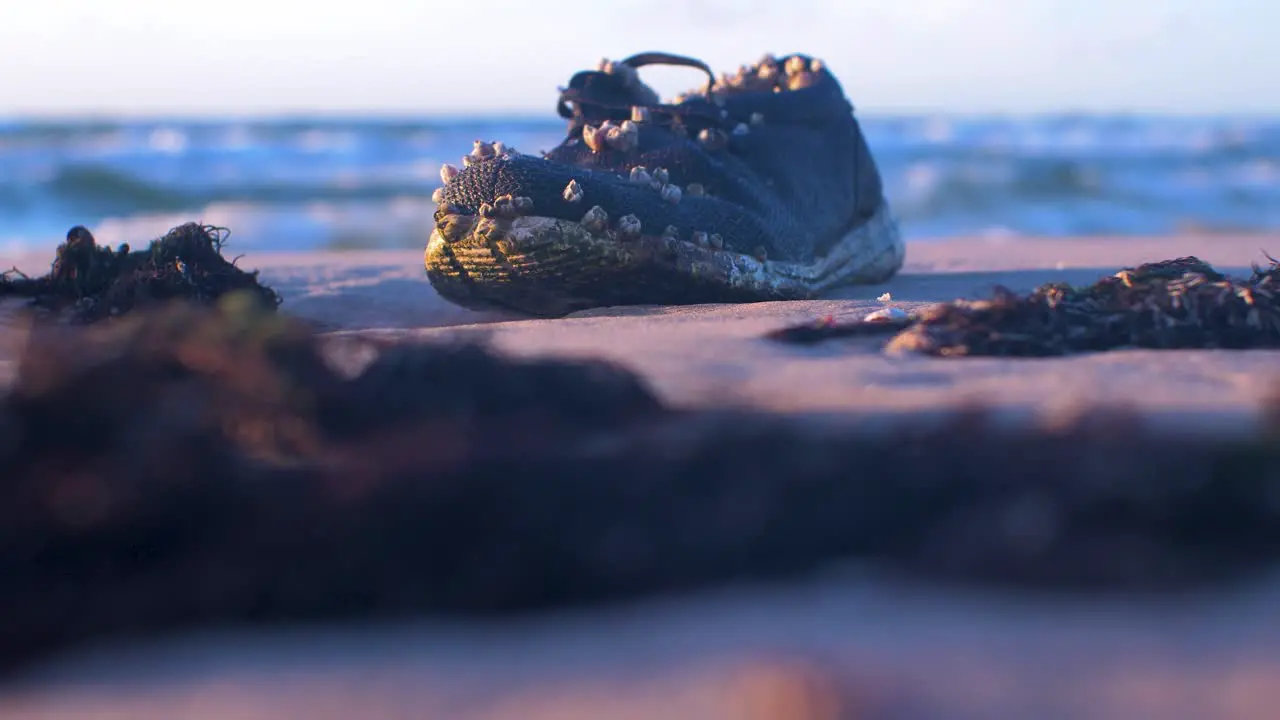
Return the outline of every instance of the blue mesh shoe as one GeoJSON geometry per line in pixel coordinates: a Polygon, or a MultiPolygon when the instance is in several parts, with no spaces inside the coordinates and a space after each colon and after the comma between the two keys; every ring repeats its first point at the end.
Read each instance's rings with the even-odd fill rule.
{"type": "Polygon", "coordinates": [[[460,169],[446,164],[441,173],[445,183],[436,193],[436,225],[424,254],[427,276],[443,297],[470,308],[502,307],[540,316],[556,316],[584,308],[612,305],[741,302],[806,298],[838,286],[885,281],[901,268],[905,249],[883,193],[879,172],[841,85],[819,60],[800,55],[766,59],[719,79],[699,60],[662,53],[645,53],[576,74],[562,91],[557,110],[570,123],[565,141],[540,157],[522,154],[499,143],[477,142],[460,169]],[[650,64],[683,65],[703,70],[710,80],[701,88],[663,104],[636,71],[650,64]]]}

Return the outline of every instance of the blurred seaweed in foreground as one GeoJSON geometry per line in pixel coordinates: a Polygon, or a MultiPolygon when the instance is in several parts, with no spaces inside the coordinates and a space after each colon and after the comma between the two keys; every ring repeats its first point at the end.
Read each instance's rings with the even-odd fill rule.
{"type": "Polygon", "coordinates": [[[476,346],[376,344],[313,334],[249,292],[228,294],[212,307],[174,302],[91,326],[37,325],[32,331],[13,385],[0,402],[0,609],[6,624],[0,664],[12,667],[86,640],[145,635],[224,624],[449,614],[509,613],[622,599],[727,581],[795,576],[844,559],[862,559],[896,572],[1053,591],[1133,592],[1175,589],[1248,576],[1280,559],[1280,447],[1273,434],[1235,439],[1160,436],[1123,410],[1101,410],[1051,429],[996,423],[978,409],[943,423],[862,430],[742,411],[696,412],[665,408],[636,375],[599,361],[511,360],[476,346]]]}
{"type": "Polygon", "coordinates": [[[1163,349],[1219,348],[1236,349],[1280,347],[1280,264],[1268,256],[1269,267],[1254,266],[1251,277],[1234,281],[1193,256],[1128,268],[1081,289],[1062,283],[1046,284],[1023,296],[1001,287],[990,300],[960,300],[936,305],[903,320],[838,323],[825,322],[784,328],[768,335],[773,339],[794,344],[810,344],[833,338],[897,333],[887,344],[886,349],[940,356],[1054,356],[1131,347],[1163,349]]]}
{"type": "Polygon", "coordinates": [[[91,232],[82,226],[73,227],[67,234],[66,241],[57,247],[50,272],[41,277],[29,277],[15,269],[0,274],[0,296],[28,297],[34,307],[74,323],[88,323],[125,314],[136,308],[178,299],[207,304],[233,291],[251,291],[264,304],[274,309],[281,301],[273,290],[260,284],[257,272],[246,272],[222,256],[223,245],[229,233],[225,228],[188,223],[174,228],[143,250],[134,250],[124,243],[116,250],[97,244],[91,232]]]}

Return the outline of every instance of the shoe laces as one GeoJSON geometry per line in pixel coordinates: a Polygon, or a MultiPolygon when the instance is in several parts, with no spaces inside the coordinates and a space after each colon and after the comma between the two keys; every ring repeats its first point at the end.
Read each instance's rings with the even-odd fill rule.
{"type": "Polygon", "coordinates": [[[715,87],[716,77],[707,64],[694,58],[662,52],[643,52],[619,61],[603,61],[599,70],[578,72],[571,80],[569,86],[561,89],[556,111],[561,117],[571,121],[571,129],[575,130],[588,123],[597,123],[605,119],[619,120],[628,118],[635,112],[634,108],[644,108],[646,121],[668,126],[679,124],[692,132],[710,127],[725,128],[727,115],[716,98],[709,93],[706,98],[693,97],[674,104],[659,102],[653,91],[639,81],[637,71],[641,67],[656,65],[691,67],[703,71],[708,77],[708,88],[715,87]]]}

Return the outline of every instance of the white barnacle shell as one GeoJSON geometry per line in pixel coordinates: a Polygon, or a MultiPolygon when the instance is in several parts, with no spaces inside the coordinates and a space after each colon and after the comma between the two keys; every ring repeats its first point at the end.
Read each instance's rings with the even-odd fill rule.
{"type": "Polygon", "coordinates": [[[639,127],[628,119],[620,125],[611,126],[606,129],[602,126],[605,133],[606,142],[614,148],[620,151],[627,152],[638,146],[639,127]]]}
{"type": "Polygon", "coordinates": [[[588,124],[583,127],[583,140],[592,151],[597,152],[604,150],[606,146],[606,130],[604,126],[598,127],[588,124]]]}
{"type": "Polygon", "coordinates": [[[642,228],[642,223],[636,215],[632,214],[628,214],[621,217],[618,222],[618,232],[625,237],[635,237],[640,235],[642,228]]]}
{"type": "Polygon", "coordinates": [[[583,191],[580,185],[575,179],[571,179],[562,192],[562,196],[568,203],[576,203],[581,201],[583,197],[583,191]]]}
{"type": "Polygon", "coordinates": [[[597,205],[591,207],[583,216],[581,223],[587,230],[593,233],[598,233],[602,232],[607,228],[608,220],[608,213],[601,207],[597,205]]]}

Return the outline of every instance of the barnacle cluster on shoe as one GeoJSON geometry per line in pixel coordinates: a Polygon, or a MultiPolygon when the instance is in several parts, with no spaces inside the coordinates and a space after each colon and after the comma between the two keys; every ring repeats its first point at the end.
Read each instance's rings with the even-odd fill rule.
{"type": "Polygon", "coordinates": [[[696,95],[721,97],[737,92],[783,92],[811,87],[819,83],[825,64],[822,60],[801,55],[791,55],[782,60],[771,54],[767,54],[753,65],[743,65],[734,73],[722,73],[717,82],[704,85],[700,89],[676,96],[676,102],[682,102],[696,95]]]}
{"type": "MultiPolygon", "coordinates": [[[[647,228],[635,212],[611,213],[599,203],[584,207],[576,223],[602,243],[637,243],[631,248],[642,256],[664,251],[687,254],[691,265],[701,265],[705,276],[727,273],[729,267],[754,262],[758,267],[742,269],[759,274],[769,257],[762,245],[739,252],[728,244],[721,233],[695,228],[683,231],[672,223],[647,228]],[[734,257],[711,261],[710,255],[726,251],[734,257]]],[[[469,236],[482,238],[491,247],[519,229],[521,219],[528,223],[549,222],[555,219],[537,216],[534,199],[526,196],[501,195],[469,212],[447,201],[445,186],[434,191],[436,232],[453,245],[469,236]]],[[[691,182],[683,187],[673,182],[669,168],[635,164],[618,177],[631,185],[651,189],[664,204],[677,205],[687,198],[703,198],[711,195],[704,183],[691,182]]],[[[606,121],[597,126],[584,125],[582,142],[594,152],[613,150],[627,154],[635,150],[639,131],[636,123],[649,121],[649,108],[635,107],[631,119],[618,124],[606,121]]],[[[512,156],[516,152],[502,143],[476,140],[472,151],[462,159],[466,167],[493,159],[512,156]]],[[[559,194],[568,205],[583,205],[587,194],[577,178],[570,178],[559,194]]],[[[727,134],[719,130],[703,129],[698,140],[708,146],[723,146],[727,134]]],[[[462,170],[446,163],[441,169],[441,179],[447,186],[462,170]]],[[[733,299],[727,290],[725,298],[733,299]]]]}
{"type": "MultiPolygon", "coordinates": [[[[484,221],[497,219],[512,220],[534,214],[535,206],[531,197],[506,195],[497,197],[491,202],[482,202],[471,215],[445,200],[445,187],[439,187],[431,197],[436,204],[435,216],[436,230],[447,240],[457,241],[471,233],[478,233],[497,240],[510,226],[484,221]]],[[[587,231],[605,240],[634,241],[647,234],[670,246],[680,243],[702,251],[726,251],[726,243],[721,233],[693,229],[685,233],[671,223],[659,228],[646,228],[634,212],[613,216],[600,205],[591,205],[583,211],[578,223],[587,231]]],[[[683,187],[671,181],[671,172],[666,168],[647,168],[643,165],[633,165],[624,177],[628,183],[651,188],[662,201],[675,206],[688,197],[710,197],[706,184],[692,182],[683,187]]],[[[617,126],[606,121],[594,132],[584,131],[585,143],[595,151],[607,146],[624,152],[634,150],[635,124],[628,120],[617,126]]],[[[467,165],[495,157],[493,147],[502,147],[502,143],[476,140],[474,151],[463,160],[467,165]]],[[[577,205],[584,201],[585,193],[580,182],[573,178],[564,185],[561,195],[568,204],[577,205]]],[[[440,177],[447,184],[461,170],[446,163],[440,171],[440,177]]],[[[768,260],[768,253],[761,247],[754,247],[747,255],[761,264],[768,260]]]]}
{"type": "MultiPolygon", "coordinates": [[[[742,65],[736,73],[723,73],[718,81],[704,83],[700,89],[677,95],[669,104],[661,103],[657,94],[640,80],[635,67],[603,58],[597,66],[598,71],[617,76],[646,104],[631,106],[629,119],[616,122],[608,118],[596,124],[582,123],[581,142],[594,153],[614,152],[625,155],[638,149],[641,123],[657,122],[696,141],[708,152],[732,150],[734,143],[749,135],[752,127],[766,123],[766,116],[757,110],[737,119],[722,107],[724,97],[735,92],[783,91],[802,89],[816,85],[826,65],[819,59],[794,54],[781,59],[769,53],[752,66],[742,65]],[[682,107],[698,101],[715,107],[686,115],[682,107]],[[692,115],[699,124],[710,124],[690,134],[686,118],[692,115]]],[[[706,183],[693,181],[683,186],[671,181],[670,170],[623,162],[627,172],[623,177],[631,183],[651,187],[663,201],[677,205],[685,197],[712,197],[706,183]]],[[[481,217],[516,217],[532,213],[532,198],[506,196],[495,199],[492,209],[483,204],[475,212],[481,217]],[[500,210],[495,207],[504,203],[509,207],[500,210]]],[[[722,234],[691,228],[686,234],[669,224],[658,235],[717,250],[727,248],[722,234]]],[[[464,168],[488,160],[521,154],[502,142],[476,139],[472,151],[461,159],[464,168]]],[[[587,210],[581,221],[599,233],[609,229],[607,210],[597,205],[587,210]]],[[[643,229],[634,213],[618,216],[617,227],[622,238],[639,238],[643,229]]],[[[437,204],[436,221],[462,211],[446,202],[445,187],[440,187],[431,196],[437,204]]],[[[563,189],[563,198],[572,204],[581,201],[584,194],[580,183],[572,178],[563,189]]],[[[447,163],[441,167],[441,181],[447,186],[460,172],[458,167],[447,163]]],[[[736,249],[764,262],[768,253],[761,247],[736,249]]],[[[471,223],[445,223],[454,233],[472,228],[471,223]]]]}
{"type": "MultiPolygon", "coordinates": [[[[467,167],[490,159],[513,156],[519,152],[500,141],[488,142],[478,139],[474,141],[472,151],[461,158],[462,166],[467,167]]],[[[459,174],[460,170],[457,166],[446,163],[441,166],[440,177],[443,185],[435,190],[432,195],[432,201],[438,204],[438,209],[448,209],[445,203],[445,187],[459,174]]]]}
{"type": "MultiPolygon", "coordinates": [[[[670,182],[670,174],[666,168],[655,168],[652,172],[643,165],[632,166],[627,179],[630,183],[649,187],[658,192],[661,199],[672,204],[679,203],[684,196],[699,197],[707,195],[701,183],[691,183],[683,189],[670,182]]],[[[600,205],[593,205],[586,211],[580,222],[587,229],[598,234],[606,232],[610,226],[608,212],[600,205]]],[[[616,226],[617,236],[623,239],[633,239],[641,236],[643,228],[641,220],[634,214],[629,213],[619,217],[616,226]]],[[[724,249],[724,239],[720,234],[695,231],[689,234],[688,243],[703,248],[724,249]]],[[[584,195],[579,183],[575,179],[569,181],[561,194],[568,203],[581,203],[584,195]]],[[[658,235],[668,241],[679,241],[679,230],[669,224],[658,235]]]]}

